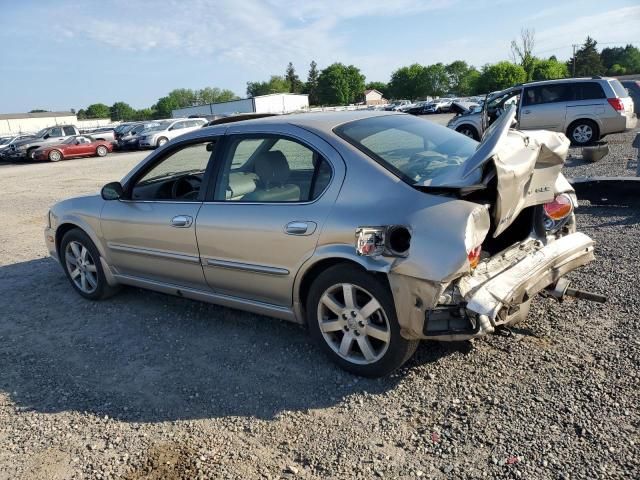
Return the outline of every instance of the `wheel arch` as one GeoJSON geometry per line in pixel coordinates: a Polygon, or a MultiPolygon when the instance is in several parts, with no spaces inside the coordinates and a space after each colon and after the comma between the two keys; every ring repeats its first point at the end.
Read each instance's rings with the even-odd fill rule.
{"type": "Polygon", "coordinates": [[[595,137],[592,141],[599,141],[602,129],[602,126],[598,118],[590,115],[580,115],[580,116],[571,120],[568,124],[565,130],[565,134],[571,141],[570,132],[576,123],[577,123],[586,121],[595,125],[596,129],[596,133],[595,137]]]}
{"type": "Polygon", "coordinates": [[[105,252],[102,244],[88,224],[85,223],[78,219],[64,219],[57,227],[55,233],[55,242],[58,258],[60,258],[60,246],[62,239],[67,232],[74,229],[78,229],[88,235],[91,240],[99,251],[101,257],[106,260],[105,252]]]}
{"type": "Polygon", "coordinates": [[[459,133],[461,133],[461,129],[466,128],[468,128],[474,132],[474,136],[473,138],[478,141],[480,137],[479,132],[476,126],[470,123],[464,122],[457,126],[456,125],[455,131],[459,133]]]}
{"type": "Polygon", "coordinates": [[[377,262],[368,257],[358,257],[344,253],[333,252],[333,254],[327,255],[303,266],[296,278],[294,285],[294,312],[299,323],[306,323],[305,306],[308,294],[314,279],[323,272],[332,267],[343,264],[352,266],[373,274],[380,279],[387,288],[391,288],[387,275],[388,267],[387,263],[377,262]]]}

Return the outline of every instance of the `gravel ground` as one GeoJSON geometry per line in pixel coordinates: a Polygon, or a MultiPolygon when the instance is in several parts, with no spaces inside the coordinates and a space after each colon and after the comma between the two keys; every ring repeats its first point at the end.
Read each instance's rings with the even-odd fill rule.
{"type": "MultiPolygon", "coordinates": [[[[636,331],[640,308],[637,285],[640,268],[640,207],[581,205],[577,218],[581,230],[597,239],[597,261],[571,276],[577,286],[610,296],[606,305],[535,299],[528,321],[509,332],[470,343],[443,344],[423,341],[414,358],[397,374],[381,380],[365,380],[348,375],[327,362],[299,326],[263,317],[130,288],[107,302],[85,302],[72,291],[58,265],[46,256],[41,231],[48,206],[58,199],[94,191],[107,181],[119,178],[145,155],[138,153],[49,164],[0,167],[0,218],[5,226],[0,233],[0,479],[128,478],[133,479],[252,478],[425,478],[622,479],[640,477],[639,390],[640,343],[636,331]]],[[[602,164],[567,167],[568,173],[594,174],[624,162],[615,152],[602,164]]]]}

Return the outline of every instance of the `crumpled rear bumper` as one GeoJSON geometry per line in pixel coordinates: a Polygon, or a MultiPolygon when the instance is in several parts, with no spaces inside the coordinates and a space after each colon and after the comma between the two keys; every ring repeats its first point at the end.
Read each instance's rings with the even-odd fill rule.
{"type": "Polygon", "coordinates": [[[465,301],[467,309],[481,316],[486,316],[494,327],[499,313],[505,307],[515,307],[526,301],[548,286],[553,284],[564,275],[573,270],[594,260],[594,241],[583,233],[578,232],[564,236],[544,246],[539,241],[531,240],[522,243],[480,264],[473,274],[461,278],[457,284],[465,301]]]}

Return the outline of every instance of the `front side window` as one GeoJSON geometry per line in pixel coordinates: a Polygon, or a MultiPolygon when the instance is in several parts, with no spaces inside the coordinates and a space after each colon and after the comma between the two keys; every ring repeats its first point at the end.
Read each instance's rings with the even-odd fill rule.
{"type": "Polygon", "coordinates": [[[314,200],[323,192],[329,183],[332,173],[331,166],[314,150],[294,140],[275,136],[264,137],[238,138],[231,140],[224,161],[224,168],[216,192],[216,200],[223,201],[271,203],[290,202],[305,202],[314,200]]]}
{"type": "Polygon", "coordinates": [[[473,155],[478,144],[475,140],[459,134],[452,130],[410,115],[389,115],[368,118],[347,123],[335,129],[335,133],[359,149],[407,183],[415,185],[436,177],[455,169],[473,155]]]}
{"type": "Polygon", "coordinates": [[[170,154],[143,174],[141,178],[137,179],[131,190],[131,200],[184,201],[196,201],[199,197],[200,188],[203,182],[204,174],[208,163],[215,149],[215,142],[207,141],[183,146],[170,154]]]}

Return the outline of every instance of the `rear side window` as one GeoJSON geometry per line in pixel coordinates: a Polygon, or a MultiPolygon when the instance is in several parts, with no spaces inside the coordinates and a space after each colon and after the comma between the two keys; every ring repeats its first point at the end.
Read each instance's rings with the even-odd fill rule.
{"type": "Polygon", "coordinates": [[[49,134],[52,138],[53,137],[63,136],[62,131],[62,129],[58,127],[51,129],[49,134]]]}
{"type": "Polygon", "coordinates": [[[550,84],[548,85],[543,85],[527,88],[525,92],[524,105],[536,105],[541,104],[563,102],[572,100],[573,94],[570,84],[550,84]]]}
{"type": "Polygon", "coordinates": [[[605,98],[604,92],[601,86],[596,82],[581,82],[574,85],[575,92],[575,100],[584,100],[601,99],[605,98]]]}
{"type": "Polygon", "coordinates": [[[76,133],[75,129],[72,127],[63,127],[64,133],[66,135],[75,135],[76,133]]]}
{"type": "Polygon", "coordinates": [[[621,98],[625,98],[629,96],[628,92],[627,91],[624,87],[618,80],[614,79],[609,81],[609,82],[615,93],[617,97],[621,98]]]}

